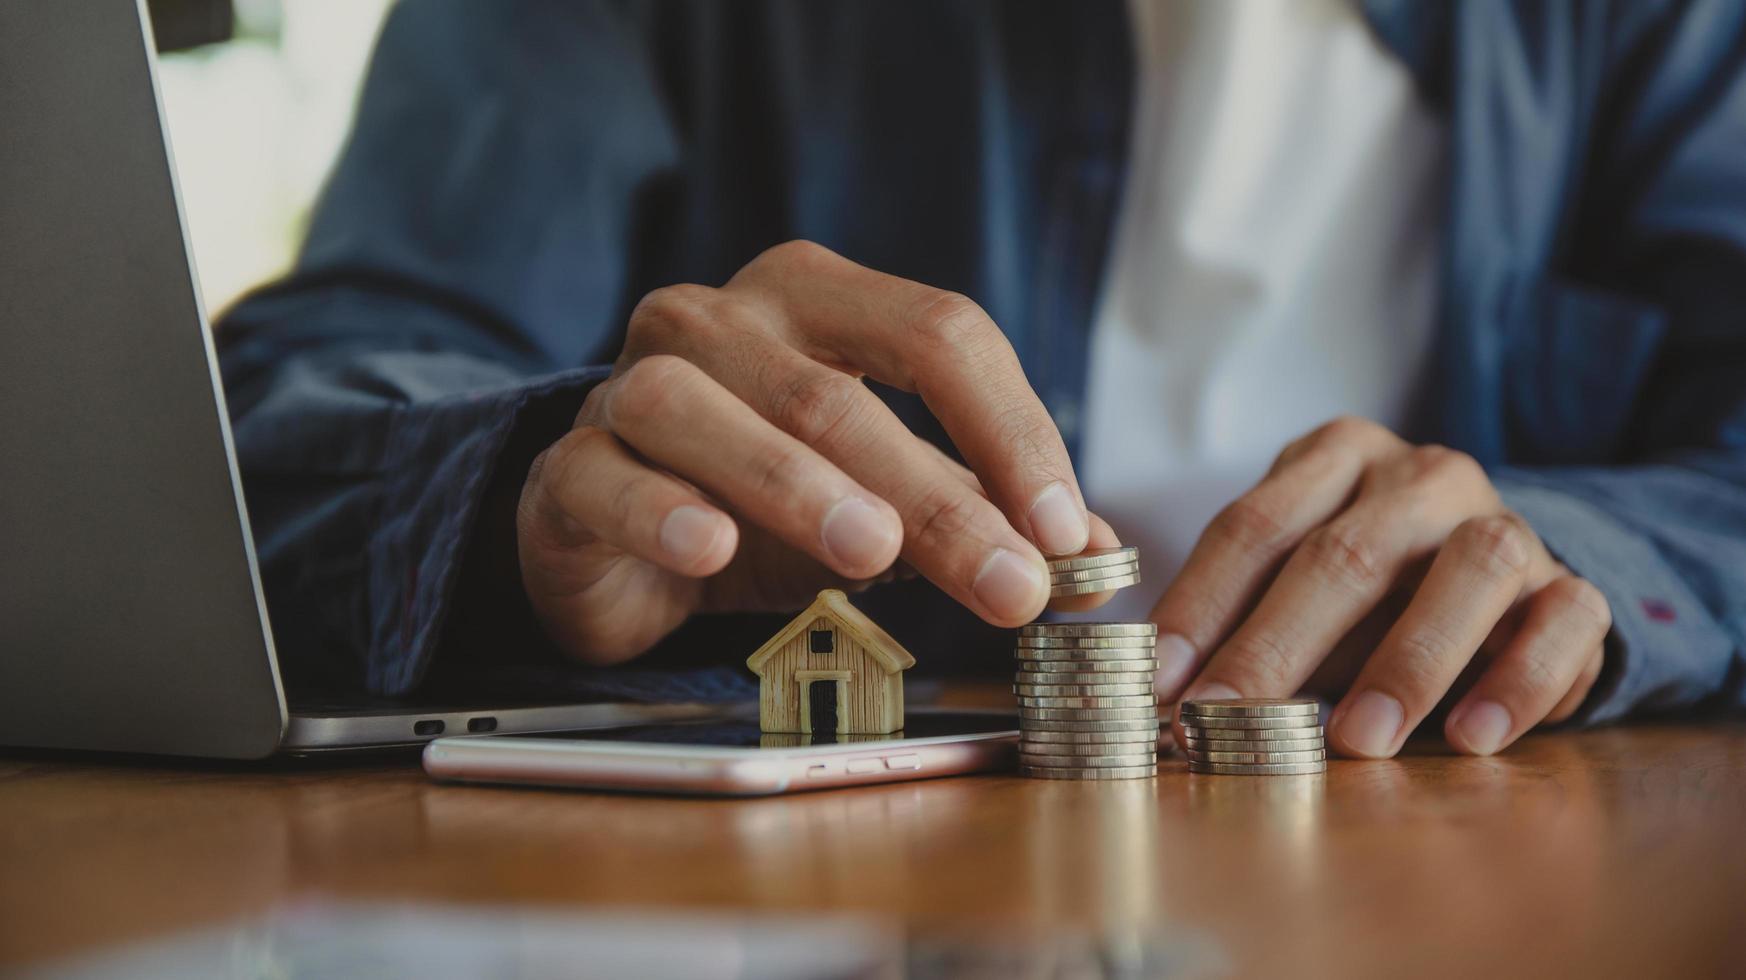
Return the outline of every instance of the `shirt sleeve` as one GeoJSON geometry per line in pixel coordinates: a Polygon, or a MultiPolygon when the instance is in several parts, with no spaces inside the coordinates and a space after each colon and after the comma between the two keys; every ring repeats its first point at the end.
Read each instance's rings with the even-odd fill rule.
{"type": "Polygon", "coordinates": [[[561,436],[589,388],[607,374],[632,297],[635,213],[677,161],[677,137],[652,75],[643,28],[626,9],[606,3],[417,1],[397,4],[382,31],[351,136],[316,207],[298,264],[286,279],[246,298],[222,320],[217,336],[233,427],[282,667],[291,683],[356,688],[362,678],[376,694],[403,694],[419,682],[438,643],[485,491],[505,469],[526,472],[528,449],[561,436]]]}
{"type": "MultiPolygon", "coordinates": [[[[1494,473],[1505,500],[1530,522],[1554,554],[1607,595],[1615,621],[1602,678],[1578,714],[1578,721],[1599,722],[1634,714],[1746,707],[1746,314],[1746,169],[1739,164],[1746,144],[1746,71],[1737,55],[1746,39],[1746,19],[1737,5],[1710,0],[1631,7],[1617,38],[1618,58],[1638,69],[1617,74],[1594,129],[1576,227],[1586,299],[1543,310],[1575,320],[1569,336],[1604,345],[1609,308],[1614,324],[1637,316],[1652,324],[1656,343],[1631,355],[1633,378],[1589,376],[1563,411],[1573,418],[1604,402],[1628,406],[1617,466],[1509,466],[1494,473]]],[[[1559,352],[1556,368],[1575,371],[1591,351],[1576,346],[1559,352]]]]}
{"type": "Polygon", "coordinates": [[[1675,461],[1629,468],[1502,469],[1493,476],[1507,504],[1527,519],[1555,557],[1597,586],[1608,599],[1614,619],[1604,671],[1575,720],[1595,724],[1637,714],[1657,714],[1692,708],[1746,708],[1746,464],[1734,455],[1692,454],[1675,461]]]}

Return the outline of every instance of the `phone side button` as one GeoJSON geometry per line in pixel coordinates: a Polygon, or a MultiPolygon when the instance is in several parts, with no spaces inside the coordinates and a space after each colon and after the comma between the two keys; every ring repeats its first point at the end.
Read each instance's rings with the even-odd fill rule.
{"type": "Polygon", "coordinates": [[[808,767],[805,775],[809,778],[822,778],[830,775],[831,766],[824,764],[816,764],[808,767]]]}
{"type": "Polygon", "coordinates": [[[883,761],[887,770],[918,770],[922,767],[919,755],[908,754],[888,757],[883,761]]]}
{"type": "Polygon", "coordinates": [[[862,757],[848,760],[845,765],[845,771],[850,774],[865,774],[879,771],[881,767],[881,760],[876,757],[862,757]]]}

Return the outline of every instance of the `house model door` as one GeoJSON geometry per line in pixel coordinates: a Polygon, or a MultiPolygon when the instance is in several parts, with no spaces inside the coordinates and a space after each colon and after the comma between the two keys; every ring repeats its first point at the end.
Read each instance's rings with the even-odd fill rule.
{"type": "Polygon", "coordinates": [[[847,728],[843,723],[849,718],[847,699],[852,678],[850,672],[839,670],[823,671],[796,671],[798,710],[801,732],[812,736],[816,739],[833,739],[847,728]]]}
{"type": "Polygon", "coordinates": [[[839,730],[839,721],[843,708],[842,701],[843,685],[834,680],[813,680],[808,685],[810,732],[816,739],[834,739],[839,730]]]}

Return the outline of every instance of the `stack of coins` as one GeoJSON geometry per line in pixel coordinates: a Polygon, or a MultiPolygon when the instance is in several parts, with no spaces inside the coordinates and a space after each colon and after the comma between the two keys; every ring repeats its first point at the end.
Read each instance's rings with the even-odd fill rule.
{"type": "Polygon", "coordinates": [[[1156,626],[1149,623],[1046,623],[1021,628],[1015,651],[1018,668],[1014,690],[1020,705],[1020,772],[1033,777],[1061,779],[1119,779],[1155,776],[1159,722],[1152,682],[1157,666],[1155,655],[1156,626]]]}
{"type": "Polygon", "coordinates": [[[1182,723],[1190,772],[1229,775],[1286,775],[1320,773],[1326,771],[1324,731],[1319,722],[1319,705],[1315,699],[1211,699],[1183,701],[1178,708],[1178,718],[1182,723]]]}
{"type": "Polygon", "coordinates": [[[1108,591],[1140,583],[1137,549],[1130,547],[1086,551],[1081,554],[1048,562],[1051,597],[1064,597],[1108,591]]]}

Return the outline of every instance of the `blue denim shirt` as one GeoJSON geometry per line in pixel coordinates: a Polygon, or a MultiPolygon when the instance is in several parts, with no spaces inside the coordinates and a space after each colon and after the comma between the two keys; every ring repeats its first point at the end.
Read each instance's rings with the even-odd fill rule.
{"type": "MultiPolygon", "coordinates": [[[[404,0],[384,28],[351,139],[318,205],[296,270],[233,308],[218,337],[276,636],[291,679],[358,684],[395,695],[459,665],[535,674],[558,661],[538,637],[502,551],[503,511],[533,454],[564,431],[586,391],[610,369],[630,306],[649,289],[675,282],[721,283],[765,246],[812,238],[863,264],[972,295],[1004,328],[1071,447],[1076,441],[1092,320],[1121,191],[1134,78],[1124,4],[950,0],[708,3],[404,0]]],[[[1735,2],[1367,1],[1369,23],[1448,122],[1452,157],[1439,331],[1414,437],[1472,452],[1559,558],[1605,591],[1616,615],[1606,670],[1583,718],[1746,701],[1746,63],[1746,6],[1735,2]]],[[[1004,639],[923,583],[878,590],[860,602],[931,666],[1002,672],[1004,639]]],[[[698,616],[653,658],[738,660],[768,622],[698,616]]],[[[941,441],[940,429],[912,397],[882,392],[917,432],[941,441]]],[[[609,691],[626,675],[595,671],[582,682],[609,691]]]]}

